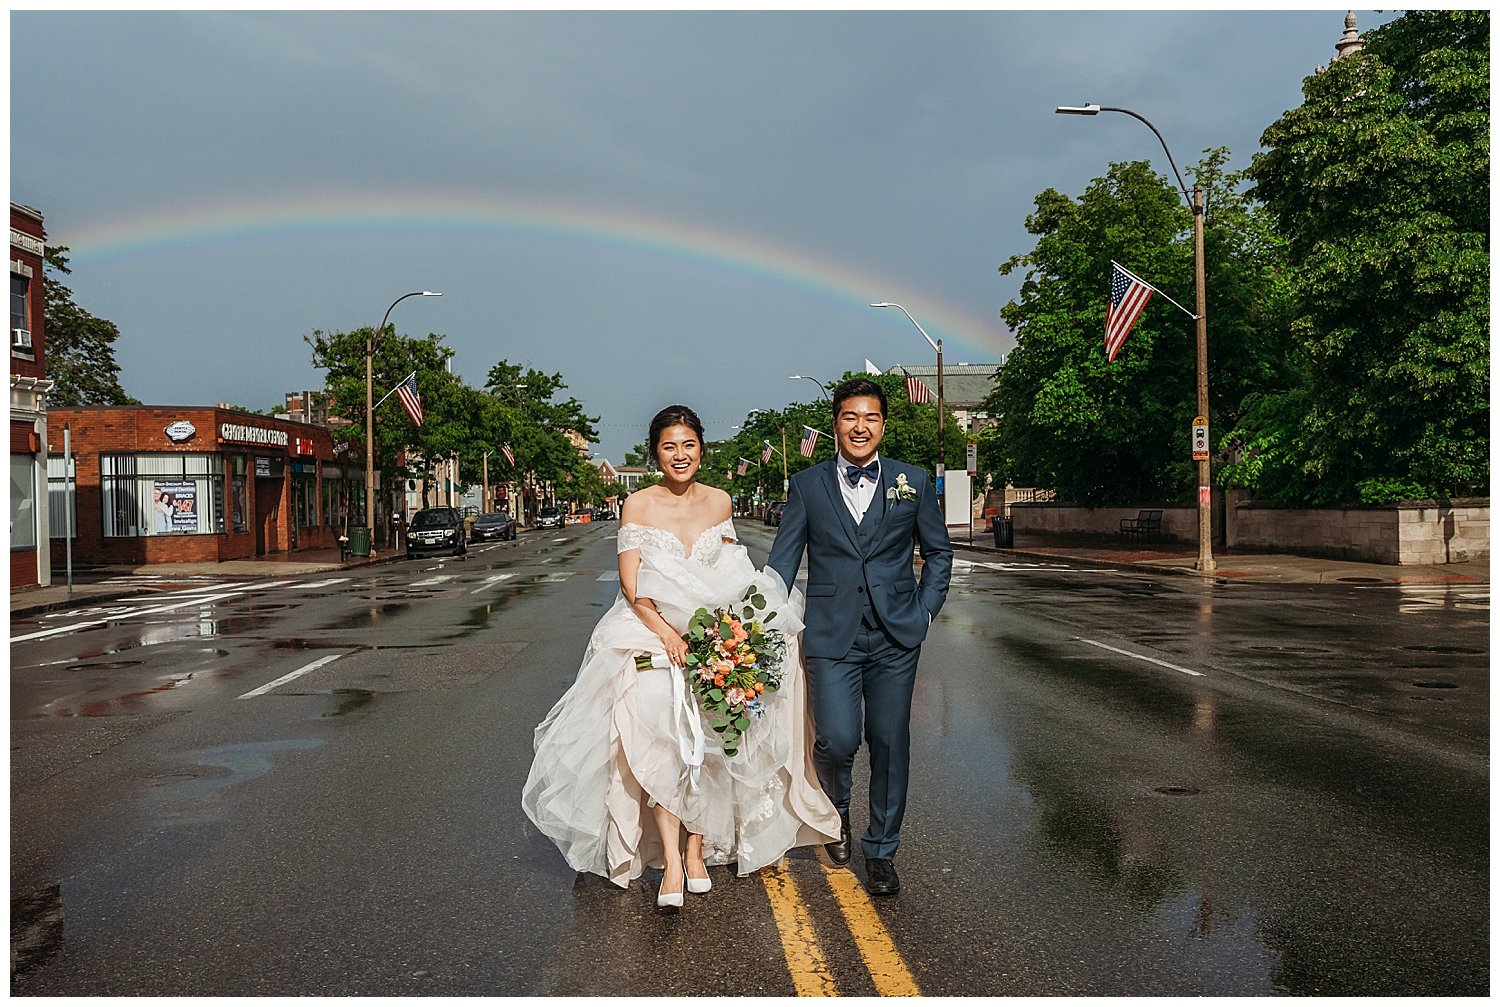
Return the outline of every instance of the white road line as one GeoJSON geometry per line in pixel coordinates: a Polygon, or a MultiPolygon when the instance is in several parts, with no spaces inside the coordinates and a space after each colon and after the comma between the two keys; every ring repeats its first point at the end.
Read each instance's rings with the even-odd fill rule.
{"type": "Polygon", "coordinates": [[[538,578],[538,583],[558,583],[563,582],[569,579],[574,575],[570,572],[559,572],[555,573],[542,575],[538,578]]]}
{"type": "Polygon", "coordinates": [[[492,576],[486,579],[480,587],[470,592],[471,595],[480,593],[489,589],[496,584],[512,578],[515,575],[511,573],[505,573],[492,576]]]}
{"type": "Polygon", "coordinates": [[[566,538],[557,538],[551,541],[555,544],[567,543],[568,539],[566,538]]]}
{"type": "Polygon", "coordinates": [[[205,605],[234,596],[235,592],[197,597],[171,604],[128,611],[102,619],[98,619],[17,636],[10,639],[11,644],[58,635],[139,616],[169,611],[192,605],[205,605]]]}
{"type": "Polygon", "coordinates": [[[349,581],[351,578],[335,578],[326,580],[299,585],[299,587],[308,589],[331,586],[349,581]]]}
{"type": "Polygon", "coordinates": [[[250,698],[264,694],[284,684],[334,661],[343,656],[342,654],[334,654],[319,659],[260,687],[236,698],[242,699],[250,698]]]}
{"type": "Polygon", "coordinates": [[[1202,673],[1157,659],[1125,650],[1095,641],[1080,638],[1081,642],[1103,649],[1151,663],[1163,667],[1188,675],[1196,677],[1204,677],[1202,673]]]}
{"type": "Polygon", "coordinates": [[[611,571],[603,574],[595,579],[599,582],[617,582],[619,579],[619,575],[618,571],[611,571]]]}
{"type": "Polygon", "coordinates": [[[414,582],[411,586],[415,587],[420,586],[433,586],[454,578],[456,575],[442,574],[420,581],[414,582]]]}

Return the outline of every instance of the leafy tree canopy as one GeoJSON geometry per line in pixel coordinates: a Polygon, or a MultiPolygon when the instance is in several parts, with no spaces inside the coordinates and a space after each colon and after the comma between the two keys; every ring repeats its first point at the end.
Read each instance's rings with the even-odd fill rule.
{"type": "MultiPolygon", "coordinates": [[[[1189,441],[1196,404],[1196,349],[1194,320],[1162,297],[1153,298],[1112,363],[1102,342],[1113,259],[1186,306],[1194,304],[1193,216],[1180,191],[1145,162],[1115,163],[1076,200],[1050,189],[1039,195],[1026,227],[1038,238],[1035,248],[1000,265],[1002,274],[1026,270],[1019,297],[1001,310],[1018,339],[983,407],[998,419],[980,440],[987,468],[1020,484],[1055,488],[1063,499],[1090,504],[1181,499],[1191,495],[1195,474],[1189,441]]],[[[1278,268],[1283,247],[1265,215],[1243,195],[1241,176],[1225,172],[1226,150],[1211,151],[1190,172],[1206,192],[1205,249],[1211,417],[1222,428],[1233,424],[1246,391],[1279,380],[1283,365],[1268,348],[1285,310],[1285,289],[1278,268]]]]}
{"type": "Polygon", "coordinates": [[[1266,130],[1249,174],[1290,249],[1288,280],[1295,312],[1284,354],[1303,379],[1255,398],[1236,437],[1248,448],[1245,460],[1226,474],[1229,481],[1290,503],[1329,503],[1488,493],[1489,247],[1489,13],[1482,11],[1415,11],[1367,34],[1367,49],[1337,59],[1327,71],[1304,80],[1304,102],[1266,130]]]}
{"type": "Polygon", "coordinates": [[[127,395],[119,381],[120,368],[115,358],[114,345],[120,336],[119,328],[108,320],[96,317],[75,303],[71,291],[59,278],[70,274],[67,246],[46,247],[44,262],[45,365],[47,376],[54,383],[47,401],[56,406],[139,404],[139,400],[127,395]]]}

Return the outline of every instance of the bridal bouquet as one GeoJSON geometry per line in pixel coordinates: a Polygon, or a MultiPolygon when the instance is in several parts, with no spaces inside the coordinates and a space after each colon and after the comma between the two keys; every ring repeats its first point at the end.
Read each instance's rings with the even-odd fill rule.
{"type": "MultiPolygon", "coordinates": [[[[766,598],[752,585],[746,592],[738,612],[733,605],[711,610],[699,608],[691,619],[684,638],[690,647],[684,666],[687,680],[713,730],[720,735],[726,756],[738,754],[740,740],[753,719],[764,716],[766,693],[776,691],[781,685],[781,669],[787,646],[784,634],[765,625],[776,613],[760,618],[758,613],[766,607],[766,598]]],[[[650,655],[637,657],[637,667],[650,667],[650,655]]]]}

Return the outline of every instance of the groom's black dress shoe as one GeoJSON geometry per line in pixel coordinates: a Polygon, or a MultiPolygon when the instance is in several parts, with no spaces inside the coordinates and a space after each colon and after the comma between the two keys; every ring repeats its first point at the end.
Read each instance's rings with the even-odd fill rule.
{"type": "Polygon", "coordinates": [[[867,890],[873,895],[891,895],[899,892],[900,882],[892,860],[881,858],[867,858],[866,863],[867,878],[866,883],[867,890]]]}
{"type": "Polygon", "coordinates": [[[844,865],[849,862],[851,855],[851,841],[849,821],[847,815],[842,815],[841,821],[840,841],[825,844],[825,849],[831,861],[836,865],[844,865]]]}

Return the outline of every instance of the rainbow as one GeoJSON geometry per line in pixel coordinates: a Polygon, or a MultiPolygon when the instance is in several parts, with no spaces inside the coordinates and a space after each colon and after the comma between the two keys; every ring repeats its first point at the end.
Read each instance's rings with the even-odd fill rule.
{"type": "Polygon", "coordinates": [[[263,200],[183,208],[174,212],[100,223],[69,233],[67,242],[73,266],[100,265],[159,252],[207,250],[228,244],[382,232],[445,230],[455,234],[531,236],[610,247],[715,268],[802,291],[868,312],[871,301],[895,300],[905,304],[934,338],[960,341],[952,360],[967,352],[978,362],[999,359],[1009,335],[996,314],[992,322],[912,293],[906,285],[795,250],[670,219],[632,214],[612,208],[487,197],[458,197],[423,194],[263,200]]]}

